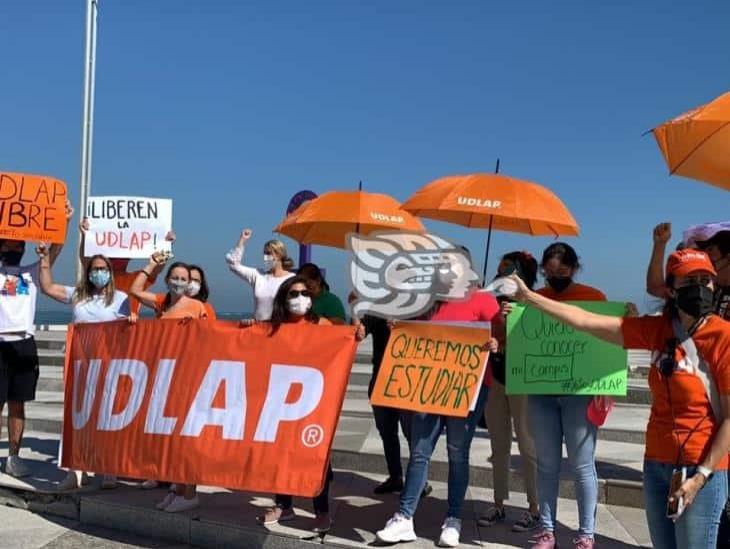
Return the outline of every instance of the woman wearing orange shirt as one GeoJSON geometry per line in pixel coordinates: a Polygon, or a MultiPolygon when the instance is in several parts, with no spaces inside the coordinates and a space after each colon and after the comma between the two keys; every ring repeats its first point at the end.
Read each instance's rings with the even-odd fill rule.
{"type": "MultiPolygon", "coordinates": [[[[164,256],[159,253],[155,253],[148,264],[137,276],[130,289],[130,294],[136,298],[144,305],[153,309],[158,319],[202,319],[207,318],[207,312],[204,303],[185,295],[191,280],[190,266],[177,261],[170,266],[165,277],[168,290],[167,294],[155,294],[144,289],[147,279],[156,277],[164,266],[164,256]]],[[[161,510],[172,513],[190,510],[200,506],[195,485],[172,485],[169,493],[156,507],[161,510]]],[[[159,484],[153,480],[144,482],[143,488],[155,488],[159,484]]]]}
{"type": "MultiPolygon", "coordinates": [[[[574,542],[574,549],[592,549],[594,542],[594,532],[598,493],[598,479],[595,463],[597,427],[587,419],[587,411],[593,397],[573,395],[528,395],[528,406],[531,431],[537,451],[537,481],[541,532],[535,538],[533,549],[553,549],[556,545],[554,533],[556,521],[563,438],[566,446],[569,462],[575,477],[576,500],[578,505],[579,533],[574,542]]],[[[541,268],[548,286],[538,289],[537,293],[551,300],[562,301],[606,301],[605,295],[595,288],[574,282],[574,278],[581,266],[575,250],[567,244],[558,242],[551,245],[543,252],[541,268]]]]}
{"type": "Polygon", "coordinates": [[[633,318],[619,318],[594,314],[570,305],[553,301],[530,291],[517,277],[512,277],[518,286],[517,299],[539,309],[572,327],[626,348],[651,350],[653,354],[649,382],[653,402],[647,430],[643,482],[646,514],[653,546],[662,549],[704,549],[715,547],[721,512],[727,499],[727,472],[730,447],[730,324],[712,312],[716,272],[708,256],[703,251],[681,250],[669,256],[666,268],[667,301],[662,315],[633,318]]]}
{"type": "MultiPolygon", "coordinates": [[[[302,322],[323,325],[333,325],[328,319],[319,316],[312,311],[312,295],[307,286],[307,279],[297,275],[288,279],[281,284],[274,299],[271,320],[272,334],[276,332],[283,323],[298,323],[302,322]]],[[[330,463],[328,469],[323,490],[319,495],[313,498],[313,505],[315,513],[315,520],[311,530],[320,533],[329,531],[331,523],[329,515],[329,486],[334,474],[330,463]]],[[[275,506],[266,510],[264,514],[258,517],[259,522],[266,525],[293,520],[296,516],[293,507],[293,498],[289,495],[276,494],[275,499],[275,506]]]]}
{"type": "Polygon", "coordinates": [[[202,268],[196,265],[190,263],[189,267],[190,275],[190,281],[186,290],[186,295],[203,303],[207,314],[207,319],[212,320],[216,320],[216,314],[214,309],[208,300],[210,292],[206,277],[202,268]]]}

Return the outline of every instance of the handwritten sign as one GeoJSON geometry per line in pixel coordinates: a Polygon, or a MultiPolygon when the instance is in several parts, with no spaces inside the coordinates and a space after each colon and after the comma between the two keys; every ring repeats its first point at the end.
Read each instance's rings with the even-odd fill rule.
{"type": "MultiPolygon", "coordinates": [[[[516,305],[507,320],[507,358],[506,377],[508,394],[536,394],[625,395],[627,388],[627,352],[620,347],[600,340],[586,333],[574,329],[533,308],[516,305]]],[[[622,316],[625,312],[625,304],[612,302],[573,302],[572,304],[592,312],[614,316],[622,316]]]]}
{"type": "Polygon", "coordinates": [[[17,173],[0,172],[0,238],[7,239],[40,241],[52,243],[63,243],[66,235],[66,226],[65,205],[67,197],[67,190],[64,182],[51,177],[17,173]]]}
{"type": "Polygon", "coordinates": [[[490,337],[490,330],[486,327],[476,327],[430,322],[403,322],[395,325],[392,330],[371,398],[373,405],[451,416],[466,417],[476,404],[489,352],[482,349],[490,337]]]}
{"type": "Polygon", "coordinates": [[[171,246],[165,238],[172,225],[172,200],[164,199],[137,197],[107,196],[105,197],[90,197],[87,206],[87,215],[89,222],[89,230],[86,235],[84,254],[89,257],[98,253],[115,258],[147,258],[157,251],[169,251],[171,246]]]}

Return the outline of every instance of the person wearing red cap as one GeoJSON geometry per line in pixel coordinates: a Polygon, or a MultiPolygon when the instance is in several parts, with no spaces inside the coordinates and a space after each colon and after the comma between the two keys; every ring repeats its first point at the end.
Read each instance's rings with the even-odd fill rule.
{"type": "Polygon", "coordinates": [[[662,315],[630,318],[619,318],[591,313],[571,305],[547,299],[528,289],[518,277],[513,278],[518,287],[516,299],[532,306],[575,328],[629,349],[652,350],[652,366],[649,377],[649,386],[652,393],[652,408],[647,430],[643,482],[645,510],[653,546],[664,548],[704,549],[716,546],[720,517],[728,495],[727,469],[730,446],[730,323],[713,312],[717,273],[708,255],[700,250],[684,249],[671,254],[666,265],[667,300],[662,315]]]}

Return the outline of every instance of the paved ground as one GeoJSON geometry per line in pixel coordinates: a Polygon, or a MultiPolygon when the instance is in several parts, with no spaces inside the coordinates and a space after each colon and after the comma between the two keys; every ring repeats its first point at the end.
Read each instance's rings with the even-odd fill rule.
{"type": "Polygon", "coordinates": [[[129,549],[133,548],[166,549],[184,549],[192,546],[188,545],[172,544],[117,531],[88,525],[83,525],[76,521],[48,516],[43,516],[27,511],[4,506],[0,507],[0,549],[129,549]]]}

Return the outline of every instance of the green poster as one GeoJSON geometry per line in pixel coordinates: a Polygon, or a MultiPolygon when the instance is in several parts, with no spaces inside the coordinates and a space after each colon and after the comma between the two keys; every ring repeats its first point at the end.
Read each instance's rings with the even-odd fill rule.
{"type": "MultiPolygon", "coordinates": [[[[600,340],[586,333],[574,329],[531,307],[515,304],[512,312],[507,318],[507,353],[506,376],[508,394],[564,394],[625,396],[627,389],[627,352],[620,347],[600,340]]],[[[605,315],[620,316],[625,315],[625,304],[613,302],[571,302],[585,310],[605,315]]]]}

